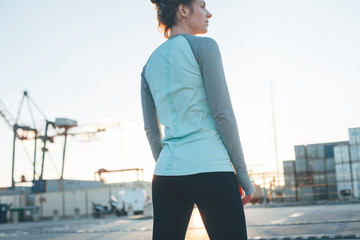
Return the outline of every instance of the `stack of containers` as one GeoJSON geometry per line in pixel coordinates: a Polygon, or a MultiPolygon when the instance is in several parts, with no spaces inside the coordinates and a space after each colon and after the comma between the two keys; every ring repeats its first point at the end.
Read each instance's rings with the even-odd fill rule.
{"type": "Polygon", "coordinates": [[[312,185],[313,189],[314,196],[314,200],[324,200],[328,198],[327,193],[327,186],[325,166],[325,145],[323,144],[311,144],[306,146],[306,150],[308,162],[309,172],[308,170],[309,176],[311,181],[308,183],[312,185]]]}
{"type": "Polygon", "coordinates": [[[334,147],[335,168],[336,170],[337,190],[339,198],[342,199],[350,198],[352,196],[353,188],[352,186],[351,167],[349,149],[349,145],[347,144],[342,144],[334,147]]]}
{"type": "Polygon", "coordinates": [[[360,128],[350,128],[349,131],[349,135],[350,137],[349,142],[350,152],[351,166],[353,185],[353,194],[355,198],[360,198],[360,128]]]}
{"type": "Polygon", "coordinates": [[[296,190],[295,171],[295,161],[291,160],[287,161],[283,161],[284,176],[285,182],[285,186],[284,190],[285,196],[285,201],[295,201],[296,199],[296,190]]]}
{"type": "Polygon", "coordinates": [[[324,148],[325,152],[325,166],[326,180],[328,196],[329,199],[336,199],[338,198],[337,193],[336,176],[335,165],[334,152],[334,148],[337,144],[333,144],[329,143],[331,144],[325,144],[324,148]]]}
{"type": "Polygon", "coordinates": [[[312,175],[309,171],[309,163],[307,157],[307,153],[305,145],[298,145],[294,147],[295,151],[296,160],[295,163],[295,170],[296,180],[297,186],[299,190],[299,196],[301,201],[312,201],[314,200],[313,195],[313,191],[311,175],[312,175]]]}
{"type": "Polygon", "coordinates": [[[303,145],[295,146],[295,153],[296,157],[295,166],[296,180],[301,200],[309,201],[310,200],[321,200],[336,199],[338,198],[337,189],[337,185],[334,154],[334,146],[348,142],[335,142],[333,143],[327,143],[303,145]]]}

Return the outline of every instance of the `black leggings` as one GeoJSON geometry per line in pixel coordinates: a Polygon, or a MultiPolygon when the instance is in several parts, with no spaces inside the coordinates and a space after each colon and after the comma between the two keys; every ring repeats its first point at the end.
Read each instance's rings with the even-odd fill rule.
{"type": "Polygon", "coordinates": [[[243,240],[247,239],[246,225],[244,212],[239,190],[234,173],[230,172],[213,172],[182,176],[153,176],[152,189],[154,213],[153,240],[184,240],[194,204],[198,207],[208,234],[211,240],[243,240]]]}

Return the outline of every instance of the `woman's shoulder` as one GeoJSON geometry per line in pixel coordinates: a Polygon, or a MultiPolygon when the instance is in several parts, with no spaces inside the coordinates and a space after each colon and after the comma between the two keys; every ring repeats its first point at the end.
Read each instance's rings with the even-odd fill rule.
{"type": "Polygon", "coordinates": [[[200,62],[203,57],[211,56],[218,53],[219,51],[219,47],[217,43],[213,38],[200,36],[188,35],[184,35],[188,42],[198,62],[200,62]]]}
{"type": "Polygon", "coordinates": [[[191,44],[199,44],[205,47],[208,46],[212,46],[216,45],[217,47],[217,43],[214,38],[209,37],[199,36],[187,34],[184,34],[183,37],[185,37],[190,43],[191,44]]]}

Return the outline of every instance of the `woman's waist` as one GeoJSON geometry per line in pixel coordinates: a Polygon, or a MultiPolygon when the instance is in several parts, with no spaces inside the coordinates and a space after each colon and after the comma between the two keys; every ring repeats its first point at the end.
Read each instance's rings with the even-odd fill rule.
{"type": "Polygon", "coordinates": [[[181,125],[183,126],[170,127],[166,127],[165,130],[165,135],[162,141],[163,145],[175,143],[174,144],[180,143],[187,144],[198,142],[197,143],[212,141],[216,141],[221,138],[215,126],[203,126],[199,127],[193,126],[187,126],[181,125]]]}
{"type": "Polygon", "coordinates": [[[175,158],[160,157],[157,162],[155,168],[155,175],[186,175],[199,173],[204,172],[216,172],[220,171],[227,172],[234,172],[230,159],[225,156],[225,158],[214,159],[212,158],[204,158],[197,156],[194,158],[183,158],[178,156],[175,158]]]}
{"type": "Polygon", "coordinates": [[[228,152],[220,137],[216,138],[207,138],[195,139],[184,141],[179,140],[177,141],[163,141],[163,148],[160,154],[160,158],[183,159],[211,159],[216,160],[221,159],[225,159],[229,158],[228,152]]]}

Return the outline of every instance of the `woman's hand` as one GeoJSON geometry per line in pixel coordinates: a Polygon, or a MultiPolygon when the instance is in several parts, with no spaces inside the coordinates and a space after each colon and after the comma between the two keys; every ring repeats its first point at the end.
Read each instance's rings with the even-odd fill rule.
{"type": "Polygon", "coordinates": [[[253,193],[249,195],[247,195],[242,199],[243,203],[243,205],[245,205],[249,202],[250,202],[253,197],[253,193]]]}

